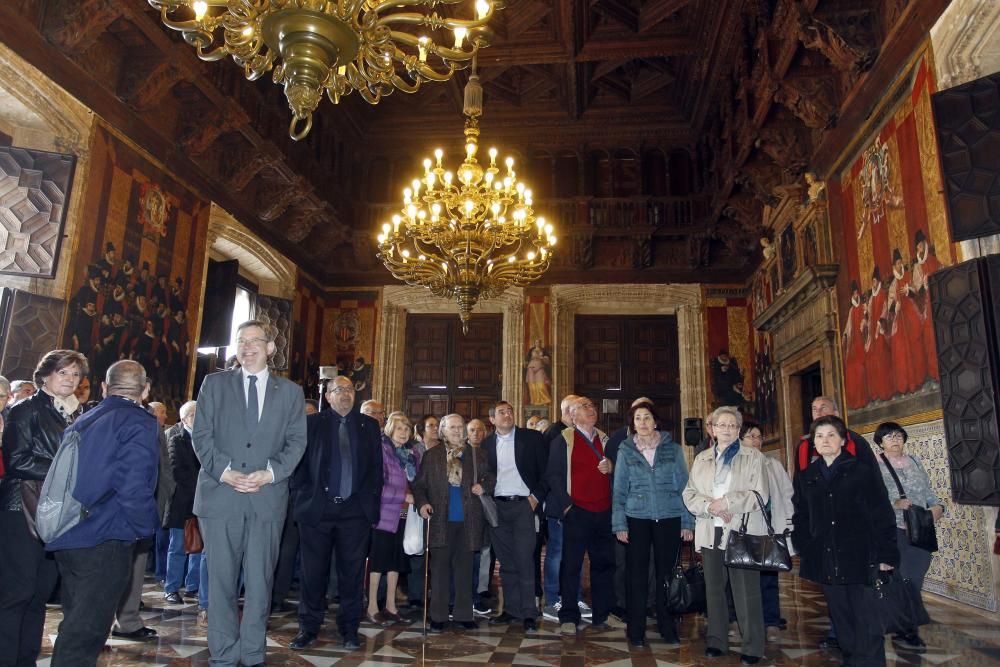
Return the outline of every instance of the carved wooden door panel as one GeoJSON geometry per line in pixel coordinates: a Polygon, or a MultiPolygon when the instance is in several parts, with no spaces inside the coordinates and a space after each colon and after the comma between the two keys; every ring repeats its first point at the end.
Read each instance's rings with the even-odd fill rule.
{"type": "Polygon", "coordinates": [[[469,418],[486,418],[489,409],[500,397],[502,319],[500,315],[476,315],[470,322],[468,335],[462,335],[460,320],[455,316],[424,315],[407,316],[406,347],[404,355],[404,410],[411,419],[418,419],[425,414],[433,414],[439,417],[454,412],[469,418]]]}
{"type": "Polygon", "coordinates": [[[638,317],[581,315],[576,317],[576,341],[574,393],[590,397],[599,409],[599,427],[609,433],[622,426],[631,402],[640,395],[653,400],[662,423],[660,428],[669,428],[676,436],[680,415],[680,395],[677,323],[675,316],[638,317]]]}

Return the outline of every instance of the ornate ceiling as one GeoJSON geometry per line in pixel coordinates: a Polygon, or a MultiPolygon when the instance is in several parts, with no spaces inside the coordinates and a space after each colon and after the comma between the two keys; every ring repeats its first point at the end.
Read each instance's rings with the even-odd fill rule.
{"type": "MultiPolygon", "coordinates": [[[[827,176],[893,77],[922,41],[950,0],[509,0],[494,26],[495,43],[482,53],[478,69],[486,91],[483,140],[516,151],[531,176],[541,180],[538,210],[550,206],[559,227],[560,251],[546,282],[735,282],[756,266],[763,205],[797,194],[807,169],[827,176]],[[674,170],[686,169],[684,192],[655,192],[647,186],[649,154],[684,155],[686,163],[664,163],[674,170]],[[545,185],[567,166],[562,158],[576,159],[579,187],[574,196],[554,199],[545,185]],[[623,197],[596,197],[606,180],[643,182],[623,197]]],[[[462,93],[466,72],[445,84],[426,84],[415,96],[397,92],[373,108],[354,95],[335,107],[323,101],[309,139],[296,145],[286,137],[289,115],[280,88],[265,80],[249,83],[231,62],[201,63],[189,47],[163,27],[145,0],[9,0],[0,7],[0,39],[203,194],[219,204],[325,285],[374,285],[394,282],[375,260],[374,232],[389,202],[372,192],[375,181],[396,185],[412,178],[420,158],[441,142],[454,153],[461,138],[462,93]]]]}

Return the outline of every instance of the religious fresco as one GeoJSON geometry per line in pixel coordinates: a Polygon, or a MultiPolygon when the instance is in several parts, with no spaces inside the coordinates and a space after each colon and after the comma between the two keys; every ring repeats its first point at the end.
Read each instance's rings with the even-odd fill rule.
{"type": "Polygon", "coordinates": [[[197,317],[204,269],[210,205],[111,133],[107,127],[96,125],[84,218],[91,222],[80,226],[75,265],[70,280],[70,296],[62,345],[84,353],[90,362],[91,399],[99,398],[101,381],[109,366],[120,359],[133,359],[143,364],[152,383],[151,400],[160,400],[175,409],[187,398],[193,348],[197,339],[197,317]]]}
{"type": "Polygon", "coordinates": [[[547,288],[530,288],[525,291],[525,347],[526,351],[523,369],[524,389],[523,393],[524,415],[524,423],[529,417],[536,416],[548,419],[554,400],[552,382],[552,352],[550,334],[550,306],[547,288]]]}
{"type": "Polygon", "coordinates": [[[843,269],[837,283],[844,368],[845,400],[849,411],[867,411],[856,415],[864,421],[925,411],[934,408],[939,377],[928,289],[928,276],[939,268],[956,262],[956,253],[947,224],[930,96],[936,90],[932,72],[926,58],[919,60],[910,74],[910,87],[879,128],[831,186],[832,219],[842,224],[833,232],[843,269]],[[895,404],[905,397],[927,397],[902,408],[895,404]]]}

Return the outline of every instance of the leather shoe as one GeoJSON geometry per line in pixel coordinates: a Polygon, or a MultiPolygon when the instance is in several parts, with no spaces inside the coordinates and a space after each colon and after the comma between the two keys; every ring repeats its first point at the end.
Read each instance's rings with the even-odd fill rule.
{"type": "Polygon", "coordinates": [[[360,644],[358,636],[355,632],[344,636],[343,641],[343,648],[350,650],[360,649],[360,644]]]}
{"type": "Polygon", "coordinates": [[[431,621],[428,628],[428,632],[435,634],[441,634],[444,630],[444,622],[439,622],[431,621]]]}
{"type": "Polygon", "coordinates": [[[172,604],[177,605],[186,604],[178,592],[174,592],[164,595],[164,601],[168,604],[172,604]]]}
{"type": "Polygon", "coordinates": [[[302,650],[312,645],[317,640],[317,633],[301,631],[289,643],[289,648],[295,650],[302,650]]]}
{"type": "Polygon", "coordinates": [[[537,621],[533,618],[525,618],[523,621],[523,627],[525,632],[529,632],[536,631],[538,628],[537,621]]]}
{"type": "Polygon", "coordinates": [[[461,628],[468,630],[475,630],[479,629],[479,625],[476,621],[472,620],[473,621],[464,621],[460,622],[461,628]]]}
{"type": "Polygon", "coordinates": [[[705,650],[705,655],[708,657],[720,657],[724,655],[724,651],[720,649],[713,647],[707,647],[705,650]]]}
{"type": "Polygon", "coordinates": [[[744,654],[741,654],[740,664],[745,665],[755,665],[760,662],[761,658],[757,656],[752,656],[744,654]]]}
{"type": "Polygon", "coordinates": [[[493,617],[489,619],[489,625],[501,625],[514,623],[517,619],[512,616],[506,612],[504,612],[499,615],[493,617]]]}
{"type": "Polygon", "coordinates": [[[644,648],[646,645],[645,639],[641,638],[637,638],[633,639],[628,639],[630,645],[635,648],[644,648]]]}
{"type": "Polygon", "coordinates": [[[147,627],[142,627],[134,631],[130,632],[111,631],[112,636],[119,638],[143,641],[152,639],[157,637],[158,633],[155,629],[147,627]]]}

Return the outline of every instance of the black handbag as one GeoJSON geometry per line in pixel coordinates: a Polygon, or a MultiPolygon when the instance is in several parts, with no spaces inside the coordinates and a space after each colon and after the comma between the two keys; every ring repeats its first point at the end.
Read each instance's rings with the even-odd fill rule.
{"type": "Polygon", "coordinates": [[[668,611],[674,614],[705,612],[707,607],[706,600],[705,578],[701,562],[696,560],[694,548],[692,542],[690,567],[685,569],[681,560],[681,550],[678,551],[677,561],[670,577],[664,584],[668,611]]]}
{"type": "Polygon", "coordinates": [[[791,571],[792,563],[787,541],[789,534],[788,530],[778,534],[774,532],[769,514],[764,508],[764,501],[758,492],[753,491],[766,523],[768,534],[759,536],[746,533],[750,513],[744,513],[739,530],[729,530],[723,564],[733,568],[766,571],[791,571]]]}
{"type": "MultiPolygon", "coordinates": [[[[932,553],[938,550],[936,531],[933,515],[929,510],[914,504],[911,500],[911,506],[902,511],[909,541],[911,545],[932,553]]],[[[897,474],[885,455],[880,454],[886,466],[896,485],[902,500],[907,497],[897,474]]]]}
{"type": "Polygon", "coordinates": [[[857,610],[864,627],[868,628],[875,634],[905,634],[915,631],[918,626],[929,623],[930,619],[914,582],[909,579],[905,579],[896,571],[878,572],[872,584],[864,587],[862,598],[862,608],[857,610]]]}

